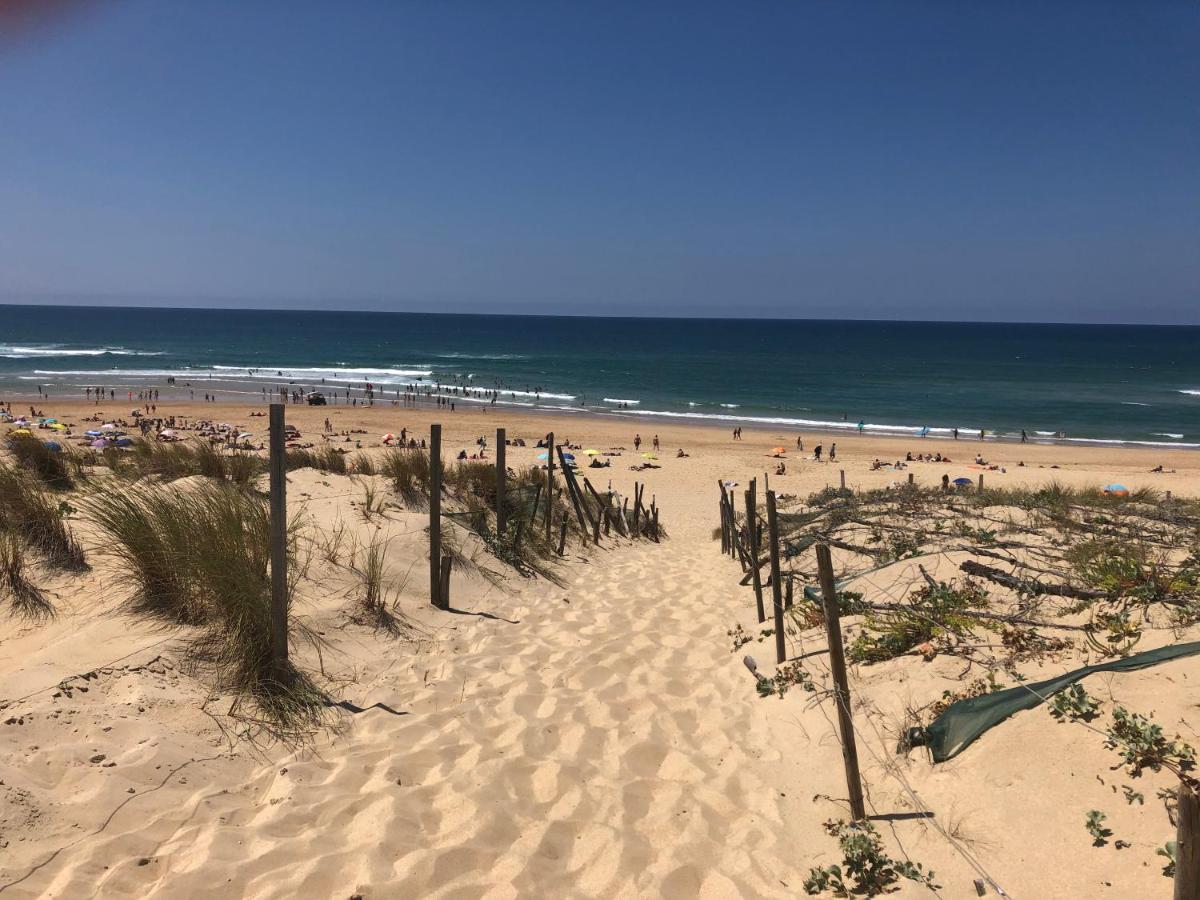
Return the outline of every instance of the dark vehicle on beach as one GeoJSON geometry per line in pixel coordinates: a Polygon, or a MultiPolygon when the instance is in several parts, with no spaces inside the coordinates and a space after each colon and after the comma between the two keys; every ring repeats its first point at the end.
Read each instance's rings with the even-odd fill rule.
{"type": "Polygon", "coordinates": [[[318,406],[327,405],[327,401],[324,395],[318,392],[311,392],[306,395],[306,401],[309,405],[318,406]]]}

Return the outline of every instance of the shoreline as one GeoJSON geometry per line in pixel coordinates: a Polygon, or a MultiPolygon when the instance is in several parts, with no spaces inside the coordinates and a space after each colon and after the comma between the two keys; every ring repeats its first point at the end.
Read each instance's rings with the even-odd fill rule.
{"type": "MultiPolygon", "coordinates": [[[[1024,444],[1017,435],[991,432],[981,439],[976,431],[960,430],[960,438],[954,438],[948,429],[938,426],[922,436],[919,428],[875,424],[859,432],[856,424],[824,423],[810,427],[787,421],[773,422],[747,416],[685,413],[539,405],[498,401],[495,405],[485,400],[449,394],[442,397],[464,407],[453,413],[419,394],[416,405],[401,403],[395,407],[385,396],[373,405],[337,403],[311,407],[302,403],[285,405],[316,410],[432,411],[445,410],[446,415],[503,410],[514,415],[558,416],[601,420],[622,419],[634,425],[638,422],[669,426],[730,431],[735,428],[756,432],[792,435],[792,444],[798,435],[837,439],[882,439],[934,441],[950,445],[1002,445],[1069,448],[1074,447],[1124,448],[1155,452],[1194,452],[1200,450],[1200,442],[1078,437],[1055,438],[1033,434],[1024,444]]],[[[210,388],[214,393],[235,394],[232,398],[222,397],[214,402],[168,396],[156,402],[164,407],[178,405],[203,408],[217,406],[252,407],[275,402],[277,398],[246,391],[210,388]]],[[[51,395],[17,393],[1,397],[5,402],[100,406],[87,398],[61,399],[51,395]]],[[[111,406],[123,403],[120,397],[105,402],[111,406]]],[[[140,404],[136,397],[124,404],[140,404]]]]}

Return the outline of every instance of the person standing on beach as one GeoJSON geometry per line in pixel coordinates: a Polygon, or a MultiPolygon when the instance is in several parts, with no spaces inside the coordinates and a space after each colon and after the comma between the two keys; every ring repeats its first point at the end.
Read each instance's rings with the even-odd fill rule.
{"type": "Polygon", "coordinates": [[[813,452],[813,457],[815,461],[820,461],[823,448],[821,444],[817,444],[813,452]]]}
{"type": "Polygon", "coordinates": [[[635,452],[640,449],[641,441],[640,434],[635,434],[634,442],[635,452]]]}
{"type": "Polygon", "coordinates": [[[836,459],[836,442],[832,443],[829,453],[828,458],[829,462],[834,462],[836,459]]]}
{"type": "Polygon", "coordinates": [[[655,452],[659,451],[660,445],[659,437],[656,433],[653,438],[653,448],[655,452]]]}
{"type": "Polygon", "coordinates": [[[979,440],[982,441],[985,439],[985,430],[981,428],[979,436],[979,440]]]}
{"type": "Polygon", "coordinates": [[[803,452],[803,441],[802,436],[798,436],[796,443],[797,449],[799,452],[803,452]]]}
{"type": "Polygon", "coordinates": [[[957,427],[953,428],[953,438],[954,440],[958,440],[959,436],[959,431],[957,427]]]}
{"type": "Polygon", "coordinates": [[[1020,441],[1022,444],[1027,443],[1027,434],[1025,429],[1021,429],[1021,437],[1020,441]]]}

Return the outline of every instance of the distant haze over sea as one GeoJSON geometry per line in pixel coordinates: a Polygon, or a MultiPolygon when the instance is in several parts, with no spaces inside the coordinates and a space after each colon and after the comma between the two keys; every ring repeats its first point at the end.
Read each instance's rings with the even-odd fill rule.
{"type": "Polygon", "coordinates": [[[1200,327],[1002,324],[804,320],[743,320],[444,315],[401,313],[36,306],[4,306],[0,342],[0,386],[6,396],[36,394],[39,384],[52,396],[83,397],[85,387],[103,385],[124,398],[126,392],[158,387],[163,400],[214,391],[223,399],[262,400],[262,390],[286,384],[360,396],[367,380],[387,399],[409,384],[469,386],[473,396],[456,395],[459,403],[488,402],[481,392],[499,389],[499,403],[726,424],[771,424],[790,431],[833,428],[916,435],[925,427],[939,437],[958,427],[968,439],[983,429],[1011,436],[1026,428],[1031,438],[1150,443],[1166,446],[1200,446],[1200,327]]]}

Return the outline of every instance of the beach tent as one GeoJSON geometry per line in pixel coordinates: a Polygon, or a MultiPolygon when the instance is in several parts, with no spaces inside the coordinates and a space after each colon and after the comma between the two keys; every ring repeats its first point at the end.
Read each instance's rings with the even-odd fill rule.
{"type": "Polygon", "coordinates": [[[954,479],[952,483],[958,486],[969,486],[973,484],[972,479],[965,477],[959,477],[961,478],[954,479]]]}
{"type": "Polygon", "coordinates": [[[1121,484],[1108,484],[1103,489],[1103,493],[1111,495],[1122,496],[1129,496],[1129,491],[1127,487],[1121,484]]]}
{"type": "Polygon", "coordinates": [[[769,451],[771,455],[779,454],[783,454],[787,452],[787,448],[781,446],[773,448],[769,451]]]}

